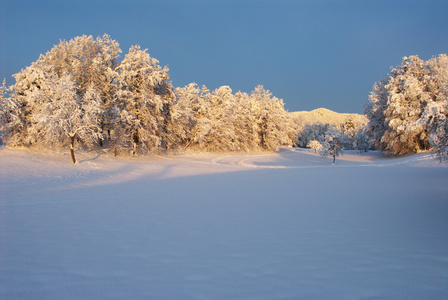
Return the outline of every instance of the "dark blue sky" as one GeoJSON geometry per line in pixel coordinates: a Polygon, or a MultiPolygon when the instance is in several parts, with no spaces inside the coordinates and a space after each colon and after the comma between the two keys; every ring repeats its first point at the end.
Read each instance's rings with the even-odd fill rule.
{"type": "Polygon", "coordinates": [[[262,84],[276,96],[283,99],[288,111],[307,110],[323,107],[339,112],[362,113],[364,104],[374,83],[388,74],[390,67],[400,64],[403,56],[418,55],[423,59],[428,59],[435,55],[448,52],[448,0],[416,0],[325,0],[195,0],[191,1],[149,0],[88,0],[84,1],[56,0],[0,0],[0,79],[7,78],[7,84],[14,83],[11,75],[18,72],[49,50],[62,39],[68,40],[83,34],[97,36],[106,33],[119,42],[124,55],[131,45],[138,44],[159,60],[161,65],[168,65],[174,86],[183,86],[192,82],[214,89],[222,85],[228,85],[235,91],[251,92],[257,84],[262,84]]]}

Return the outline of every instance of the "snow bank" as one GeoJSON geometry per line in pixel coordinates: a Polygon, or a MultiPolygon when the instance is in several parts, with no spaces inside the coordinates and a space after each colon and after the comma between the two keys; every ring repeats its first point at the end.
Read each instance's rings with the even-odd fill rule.
{"type": "Polygon", "coordinates": [[[436,164],[428,153],[399,158],[388,158],[377,152],[347,153],[337,159],[335,167],[309,150],[285,149],[276,154],[187,154],[174,157],[157,157],[141,159],[122,159],[80,153],[78,165],[71,165],[69,155],[33,153],[27,150],[13,150],[2,147],[0,154],[0,299],[344,299],[439,299],[448,297],[448,185],[448,167],[436,164]]]}

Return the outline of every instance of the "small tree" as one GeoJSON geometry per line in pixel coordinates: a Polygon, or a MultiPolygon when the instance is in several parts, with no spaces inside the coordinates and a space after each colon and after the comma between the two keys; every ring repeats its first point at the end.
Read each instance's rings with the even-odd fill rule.
{"type": "Polygon", "coordinates": [[[353,148],[360,151],[360,152],[364,151],[365,153],[370,148],[370,144],[368,136],[366,134],[365,130],[359,130],[354,137],[353,146],[353,148]]]}
{"type": "Polygon", "coordinates": [[[317,122],[312,124],[307,124],[303,130],[298,133],[297,138],[297,145],[300,147],[307,147],[308,143],[312,140],[316,140],[322,144],[325,140],[325,136],[330,127],[330,124],[322,124],[321,122],[317,122]]]}
{"type": "Polygon", "coordinates": [[[323,147],[322,145],[319,141],[315,140],[311,140],[307,145],[307,147],[314,149],[315,153],[323,147]]]}
{"type": "Polygon", "coordinates": [[[332,128],[327,131],[325,138],[325,142],[323,144],[321,149],[319,150],[319,154],[324,157],[328,157],[329,156],[333,158],[333,166],[335,163],[336,157],[342,154],[341,137],[341,132],[336,129],[332,128]]]}

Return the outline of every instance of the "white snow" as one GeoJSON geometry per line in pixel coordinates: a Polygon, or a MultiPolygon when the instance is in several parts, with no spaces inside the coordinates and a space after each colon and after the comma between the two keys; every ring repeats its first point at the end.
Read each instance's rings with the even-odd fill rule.
{"type": "Polygon", "coordinates": [[[312,151],[289,148],[274,154],[187,154],[176,156],[127,159],[89,153],[77,153],[79,164],[73,165],[68,154],[49,154],[1,147],[0,152],[0,299],[442,299],[448,296],[448,167],[439,164],[427,153],[397,158],[389,158],[377,152],[358,153],[350,152],[338,157],[333,167],[330,159],[322,159],[312,151]]]}

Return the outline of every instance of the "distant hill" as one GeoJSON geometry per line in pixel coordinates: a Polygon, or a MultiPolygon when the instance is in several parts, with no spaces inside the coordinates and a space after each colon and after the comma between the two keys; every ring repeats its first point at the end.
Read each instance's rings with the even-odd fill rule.
{"type": "Polygon", "coordinates": [[[328,123],[338,125],[345,124],[350,119],[358,128],[366,124],[368,121],[367,116],[359,114],[343,113],[338,113],[325,108],[319,108],[311,111],[304,111],[290,112],[290,115],[295,124],[298,126],[299,130],[309,124],[320,122],[324,124],[328,123]]]}

